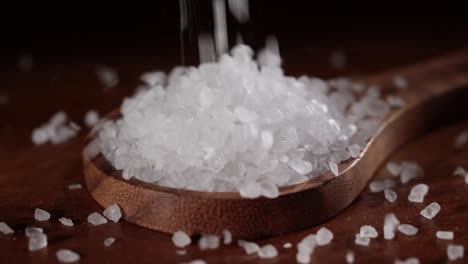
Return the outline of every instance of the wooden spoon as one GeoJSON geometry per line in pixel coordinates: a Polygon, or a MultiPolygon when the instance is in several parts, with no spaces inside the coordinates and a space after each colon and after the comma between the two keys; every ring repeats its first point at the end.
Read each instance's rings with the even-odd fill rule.
{"type": "Polygon", "coordinates": [[[274,199],[263,198],[251,199],[242,198],[238,193],[213,193],[182,190],[163,187],[134,180],[124,180],[121,175],[101,154],[91,159],[83,152],[84,171],[86,183],[90,193],[103,208],[116,202],[123,210],[125,220],[147,228],[169,233],[182,230],[190,235],[207,234],[221,234],[224,229],[231,231],[236,238],[252,239],[262,237],[279,235],[317,225],[334,216],[351,204],[367,184],[375,172],[393,152],[411,140],[432,130],[459,120],[467,116],[468,84],[468,50],[434,59],[412,66],[365,78],[363,82],[378,84],[385,88],[393,87],[392,80],[397,75],[405,76],[409,83],[409,88],[396,94],[406,102],[405,107],[391,112],[385,119],[374,136],[363,150],[360,157],[340,165],[340,175],[336,177],[329,173],[300,184],[281,188],[279,197],[274,199]]]}

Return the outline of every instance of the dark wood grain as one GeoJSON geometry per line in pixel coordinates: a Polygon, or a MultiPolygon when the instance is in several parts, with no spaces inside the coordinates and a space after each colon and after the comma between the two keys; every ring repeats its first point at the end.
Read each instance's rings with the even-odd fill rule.
{"type": "MultiPolygon", "coordinates": [[[[68,248],[80,253],[83,263],[178,263],[200,258],[210,263],[295,263],[296,249],[282,249],[281,245],[286,242],[295,243],[324,225],[335,233],[334,243],[317,249],[312,258],[313,263],[344,263],[344,256],[347,250],[353,250],[356,254],[356,263],[393,263],[396,258],[419,257],[423,263],[447,263],[446,247],[450,242],[435,239],[435,230],[452,230],[456,233],[453,243],[462,244],[468,247],[468,189],[462,178],[451,175],[455,166],[460,165],[468,167],[468,148],[454,150],[452,146],[454,136],[464,129],[468,129],[468,122],[462,122],[414,139],[412,143],[400,145],[389,160],[414,160],[420,162],[425,170],[425,177],[406,185],[395,188],[400,197],[394,204],[386,202],[382,193],[370,193],[365,189],[353,203],[338,215],[318,226],[280,236],[256,241],[261,244],[272,243],[279,248],[280,254],[275,260],[261,260],[255,256],[247,256],[238,246],[224,246],[214,251],[200,251],[195,244],[187,248],[187,256],[177,255],[168,235],[137,226],[124,221],[98,226],[91,226],[85,220],[89,213],[103,210],[86,190],[69,191],[66,185],[78,182],[84,184],[81,160],[84,133],[78,138],[58,146],[31,146],[30,131],[59,109],[65,110],[73,120],[80,121],[87,109],[95,108],[104,113],[117,107],[123,98],[131,93],[136,85],[137,76],[142,71],[154,68],[168,68],[176,63],[168,51],[158,52],[135,56],[131,51],[112,58],[99,57],[89,54],[78,60],[74,56],[48,61],[45,56],[43,61],[39,60],[32,72],[24,73],[17,71],[13,64],[3,64],[0,79],[2,83],[0,91],[10,94],[10,103],[0,108],[0,220],[8,223],[16,232],[9,236],[0,235],[0,263],[56,263],[55,252],[61,248],[68,248]],[[354,245],[354,235],[362,224],[374,225],[381,230],[385,213],[394,212],[402,222],[411,223],[421,229],[417,237],[407,237],[400,234],[392,241],[385,241],[380,237],[371,243],[369,248],[354,245]],[[120,83],[118,87],[105,92],[96,80],[93,71],[94,64],[104,62],[118,69],[120,74],[120,83]],[[26,226],[42,226],[50,239],[48,249],[32,253],[27,252],[27,241],[23,231],[26,226]],[[418,182],[427,183],[431,188],[424,204],[409,203],[406,198],[411,187],[418,182]],[[442,204],[442,212],[432,221],[422,218],[418,212],[433,200],[442,204]],[[35,222],[32,214],[37,206],[52,212],[52,219],[47,222],[35,222]],[[63,216],[72,218],[76,225],[71,228],[65,227],[56,220],[63,216]],[[104,239],[109,236],[117,237],[117,241],[110,249],[102,245],[104,239]]],[[[319,45],[314,45],[315,39],[300,45],[285,44],[283,51],[288,59],[286,64],[289,72],[316,74],[323,76],[335,76],[339,74],[366,74],[415,62],[468,44],[468,39],[463,40],[463,30],[452,36],[447,34],[421,35],[418,31],[402,36],[384,33],[347,41],[345,47],[351,56],[350,67],[343,71],[335,71],[326,65],[326,55],[335,44],[334,40],[325,40],[319,45]]],[[[389,177],[388,172],[380,166],[374,174],[378,178],[389,177]]],[[[466,102],[459,102],[460,111],[466,110],[466,102]]],[[[437,116],[436,121],[445,117],[437,116]]]]}

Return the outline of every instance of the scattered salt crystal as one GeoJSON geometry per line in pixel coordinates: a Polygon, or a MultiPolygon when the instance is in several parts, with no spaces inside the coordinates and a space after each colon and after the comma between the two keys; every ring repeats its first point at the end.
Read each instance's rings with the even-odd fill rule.
{"type": "Polygon", "coordinates": [[[105,239],[104,242],[103,242],[106,247],[110,247],[116,240],[114,237],[109,237],[105,239]]]}
{"type": "Polygon", "coordinates": [[[262,246],[258,251],[257,253],[260,258],[273,258],[277,256],[278,254],[278,252],[276,248],[272,245],[271,244],[267,244],[267,245],[262,246]]]}
{"type": "Polygon", "coordinates": [[[424,184],[417,184],[412,188],[408,197],[408,200],[411,202],[422,203],[424,200],[425,195],[428,193],[429,187],[428,185],[424,184]]]}
{"type": "Polygon", "coordinates": [[[116,223],[119,221],[122,216],[122,214],[120,208],[117,204],[112,204],[105,208],[103,215],[108,219],[116,223]]]}
{"type": "Polygon", "coordinates": [[[186,255],[187,251],[186,253],[186,250],[182,249],[178,249],[177,251],[176,249],[176,254],[181,255],[186,255]]]}
{"type": "Polygon", "coordinates": [[[395,234],[396,231],[400,223],[399,221],[393,213],[390,213],[385,216],[384,223],[383,232],[384,230],[384,237],[386,240],[390,240],[394,238],[395,234]]]}
{"type": "Polygon", "coordinates": [[[324,227],[323,227],[319,229],[316,234],[316,239],[317,245],[321,246],[329,244],[333,239],[333,233],[328,229],[324,227]]]}
{"type": "Polygon", "coordinates": [[[468,173],[463,167],[459,166],[457,166],[454,171],[453,174],[453,175],[464,176],[468,174],[468,173]]]}
{"type": "Polygon", "coordinates": [[[299,251],[296,255],[296,261],[301,264],[306,264],[310,263],[310,258],[311,260],[310,253],[305,252],[301,252],[299,251]]]}
{"type": "Polygon", "coordinates": [[[200,259],[195,259],[197,260],[193,260],[185,264],[206,264],[206,263],[205,261],[200,259]]]}
{"type": "Polygon", "coordinates": [[[385,189],[384,192],[385,197],[389,202],[393,203],[398,197],[397,193],[390,189],[385,189]]]}
{"type": "Polygon", "coordinates": [[[59,262],[66,263],[71,263],[79,261],[80,257],[78,254],[70,250],[66,249],[61,249],[56,252],[56,256],[59,262]]]}
{"type": "Polygon", "coordinates": [[[50,142],[53,144],[59,144],[64,142],[76,136],[79,129],[75,123],[71,122],[67,126],[67,115],[63,111],[59,111],[50,118],[48,122],[34,129],[32,133],[31,138],[32,142],[36,145],[41,145],[50,142]]]}
{"type": "Polygon", "coordinates": [[[400,165],[402,166],[402,170],[400,175],[401,181],[404,184],[408,183],[410,180],[418,178],[422,176],[423,175],[423,171],[420,165],[416,163],[412,162],[404,162],[400,165]]]}
{"type": "Polygon", "coordinates": [[[246,23],[249,19],[249,0],[229,0],[228,3],[229,9],[232,15],[236,18],[239,23],[246,23]]]}
{"type": "Polygon", "coordinates": [[[379,180],[374,180],[376,181],[372,181],[369,185],[369,187],[370,191],[376,193],[374,192],[379,192],[385,189],[385,187],[384,182],[379,180]]]}
{"type": "Polygon", "coordinates": [[[309,263],[310,261],[310,255],[314,252],[315,248],[317,245],[317,239],[315,234],[310,234],[302,239],[297,245],[298,251],[296,258],[298,263],[309,263]]]}
{"type": "Polygon", "coordinates": [[[349,264],[350,264],[354,263],[355,257],[355,256],[354,252],[350,251],[347,251],[345,259],[346,259],[346,263],[349,264]]]}
{"type": "Polygon", "coordinates": [[[70,190],[74,190],[81,189],[82,187],[82,185],[80,184],[70,184],[69,186],[68,184],[68,189],[70,190]]]}
{"type": "Polygon", "coordinates": [[[336,176],[340,175],[339,174],[339,170],[338,167],[336,163],[332,161],[330,161],[328,165],[329,165],[331,172],[336,176]]]}
{"type": "Polygon", "coordinates": [[[395,262],[395,264],[418,264],[420,263],[418,258],[414,257],[410,257],[410,258],[405,259],[407,260],[403,260],[397,259],[395,262]]]}
{"type": "Polygon", "coordinates": [[[220,239],[218,236],[212,235],[203,235],[200,239],[198,244],[200,249],[202,250],[211,249],[216,249],[219,247],[220,243],[220,239]]]}
{"type": "Polygon", "coordinates": [[[361,150],[361,147],[357,144],[353,144],[348,147],[348,150],[352,158],[358,158],[360,154],[361,150]]]}
{"type": "Polygon", "coordinates": [[[402,170],[402,168],[399,164],[392,162],[388,162],[386,165],[387,170],[389,171],[392,176],[399,176],[402,170]]]}
{"type": "Polygon", "coordinates": [[[220,56],[228,51],[228,42],[226,12],[225,0],[213,0],[212,3],[213,7],[214,27],[215,45],[218,57],[222,57],[220,56]]]}
{"type": "Polygon", "coordinates": [[[440,239],[451,240],[453,240],[454,236],[454,233],[451,231],[437,231],[436,233],[436,237],[440,239]]]}
{"type": "Polygon", "coordinates": [[[85,115],[84,120],[85,125],[88,127],[92,127],[98,123],[99,121],[99,114],[97,111],[93,110],[89,110],[85,115]]]}
{"type": "Polygon", "coordinates": [[[311,162],[302,160],[300,159],[295,159],[288,162],[288,166],[298,173],[304,175],[305,175],[311,172],[312,170],[312,166],[311,162]]]}
{"type": "Polygon", "coordinates": [[[359,235],[361,234],[356,234],[355,239],[355,244],[363,246],[369,246],[370,242],[370,238],[366,237],[363,237],[359,235]]]}
{"type": "Polygon", "coordinates": [[[238,106],[234,109],[234,113],[240,122],[247,123],[255,122],[258,118],[258,114],[243,107],[239,106],[238,106]]]}
{"type": "Polygon", "coordinates": [[[291,248],[292,246],[292,244],[288,242],[283,244],[283,248],[291,248]]]}
{"type": "Polygon", "coordinates": [[[29,251],[36,251],[42,249],[46,247],[48,243],[47,241],[47,237],[45,234],[41,233],[36,233],[36,234],[29,236],[28,247],[29,251]]]}
{"type": "Polygon", "coordinates": [[[466,131],[463,131],[456,136],[454,143],[455,148],[459,148],[463,147],[467,142],[468,144],[468,130],[464,130],[466,131]]]}
{"type": "Polygon", "coordinates": [[[191,239],[185,232],[181,231],[178,231],[174,233],[172,237],[172,241],[176,247],[184,247],[190,244],[191,243],[191,239]]]}
{"type": "Polygon", "coordinates": [[[394,108],[400,108],[404,106],[405,104],[404,100],[402,98],[395,96],[391,95],[387,97],[386,100],[389,105],[394,108]]]}
{"type": "Polygon", "coordinates": [[[401,89],[406,89],[408,85],[408,83],[407,79],[402,76],[398,75],[393,78],[393,82],[396,88],[401,89]]]}
{"type": "Polygon", "coordinates": [[[94,212],[87,216],[87,221],[93,225],[100,225],[104,224],[108,222],[106,218],[100,214],[96,212],[94,212]]]}
{"type": "Polygon", "coordinates": [[[239,240],[239,246],[243,247],[246,253],[246,254],[250,255],[256,253],[257,253],[260,248],[257,243],[245,241],[239,240]]]}
{"type": "Polygon", "coordinates": [[[447,247],[447,255],[449,259],[449,260],[453,261],[458,259],[462,259],[464,256],[464,246],[462,245],[454,245],[452,244],[447,247]]]}
{"type": "Polygon", "coordinates": [[[107,66],[103,65],[98,65],[100,66],[96,66],[95,71],[97,75],[99,82],[104,86],[105,90],[106,90],[113,87],[117,85],[119,81],[117,71],[107,66]]]}
{"type": "Polygon", "coordinates": [[[42,228],[32,227],[26,227],[25,230],[25,235],[28,237],[35,236],[33,235],[41,234],[43,233],[43,229],[42,228]]]}
{"type": "Polygon", "coordinates": [[[38,208],[36,208],[34,214],[34,218],[38,221],[46,221],[50,219],[51,215],[46,211],[42,209],[38,208]]]}
{"type": "Polygon", "coordinates": [[[223,233],[223,242],[225,245],[233,243],[232,242],[232,233],[228,230],[224,230],[223,233]]]}
{"type": "Polygon", "coordinates": [[[347,61],[346,55],[344,51],[342,50],[333,50],[331,54],[329,60],[330,65],[334,68],[337,69],[342,69],[346,67],[347,61]]]}
{"type": "Polygon", "coordinates": [[[9,227],[5,222],[0,222],[0,233],[2,233],[6,235],[14,233],[14,230],[9,227]]]}
{"type": "Polygon", "coordinates": [[[421,215],[428,219],[431,219],[435,217],[440,211],[441,210],[441,206],[437,203],[435,202],[433,202],[430,204],[420,212],[421,215]]]}
{"type": "Polygon", "coordinates": [[[359,236],[360,234],[360,237],[376,238],[378,237],[378,233],[376,229],[372,226],[368,225],[363,225],[362,227],[361,225],[359,236]]]}
{"type": "Polygon", "coordinates": [[[400,224],[398,227],[398,231],[406,235],[411,236],[416,235],[419,229],[411,225],[407,224],[400,224]]]}
{"type": "Polygon", "coordinates": [[[74,225],[72,220],[68,218],[62,217],[60,218],[59,219],[59,220],[63,225],[68,226],[72,226],[74,225]]]}

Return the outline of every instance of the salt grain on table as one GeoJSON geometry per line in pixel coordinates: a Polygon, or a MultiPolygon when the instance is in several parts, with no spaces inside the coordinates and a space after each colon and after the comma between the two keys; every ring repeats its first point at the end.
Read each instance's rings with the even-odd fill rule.
{"type": "Polygon", "coordinates": [[[321,246],[329,244],[333,239],[333,233],[328,229],[324,227],[323,227],[319,229],[316,234],[316,239],[317,245],[321,246]]]}
{"type": "Polygon", "coordinates": [[[117,204],[112,204],[105,208],[105,209],[103,213],[104,216],[108,219],[116,223],[119,221],[122,216],[122,214],[120,208],[117,204]]]}
{"type": "Polygon", "coordinates": [[[103,242],[106,247],[110,247],[116,240],[114,237],[109,237],[105,239],[104,242],[103,242]]]}
{"type": "Polygon", "coordinates": [[[389,171],[392,176],[399,176],[402,170],[402,166],[394,162],[388,162],[386,165],[386,169],[389,171]]]}
{"type": "Polygon", "coordinates": [[[60,218],[59,219],[59,220],[63,225],[68,226],[73,226],[74,224],[72,220],[68,218],[62,217],[60,218]]]}
{"type": "Polygon", "coordinates": [[[347,264],[351,264],[354,263],[355,257],[355,256],[354,252],[350,251],[347,251],[346,256],[345,255],[346,262],[347,264]]]}
{"type": "Polygon", "coordinates": [[[215,235],[203,235],[199,240],[199,244],[198,242],[199,247],[201,250],[212,249],[216,249],[219,247],[220,243],[220,237],[219,237],[215,235]]]}
{"type": "Polygon", "coordinates": [[[420,263],[418,258],[414,257],[410,257],[405,260],[401,260],[397,259],[395,262],[395,264],[418,264],[420,263]]]}
{"type": "Polygon", "coordinates": [[[76,262],[80,260],[80,258],[79,254],[67,249],[61,249],[56,252],[56,256],[59,262],[66,263],[72,263],[76,262]]]}
{"type": "Polygon", "coordinates": [[[398,227],[398,231],[406,235],[411,236],[416,235],[418,232],[418,228],[415,227],[411,225],[407,224],[400,224],[398,227]]]}
{"type": "Polygon", "coordinates": [[[257,243],[245,241],[239,240],[239,246],[243,247],[246,253],[246,254],[250,255],[256,253],[257,253],[260,248],[257,243]]]}
{"type": "Polygon", "coordinates": [[[223,233],[223,242],[226,246],[227,245],[232,243],[232,233],[228,230],[224,230],[223,233]]]}
{"type": "Polygon", "coordinates": [[[359,233],[361,237],[376,238],[378,237],[378,233],[376,229],[372,226],[368,225],[364,225],[360,227],[360,233],[359,233]]]}
{"type": "Polygon", "coordinates": [[[106,218],[100,214],[96,212],[94,212],[87,216],[87,221],[93,225],[100,225],[104,224],[108,222],[106,218]]]}
{"type": "Polygon", "coordinates": [[[397,193],[390,189],[385,189],[384,191],[384,195],[387,200],[392,203],[395,202],[398,197],[397,193]]]}
{"type": "Polygon", "coordinates": [[[396,231],[400,223],[394,213],[390,213],[385,216],[383,230],[384,234],[384,238],[387,240],[390,240],[394,238],[396,231]]]}
{"type": "Polygon", "coordinates": [[[178,249],[177,251],[176,249],[176,254],[179,255],[186,255],[187,251],[184,249],[178,249]]]}
{"type": "Polygon", "coordinates": [[[418,184],[413,187],[412,188],[408,197],[408,200],[411,202],[422,203],[424,200],[425,195],[427,195],[429,188],[429,186],[425,184],[418,184]]]}
{"type": "Polygon", "coordinates": [[[14,230],[9,227],[5,222],[0,222],[0,233],[4,233],[2,234],[6,235],[14,233],[14,230]]]}
{"type": "Polygon", "coordinates": [[[452,244],[447,247],[447,255],[449,259],[449,260],[453,261],[458,259],[462,259],[464,256],[464,246],[462,245],[452,245],[452,244]]]}
{"type": "Polygon", "coordinates": [[[292,246],[292,244],[288,242],[283,244],[283,248],[291,248],[292,246]]]}
{"type": "Polygon", "coordinates": [[[278,255],[278,251],[277,250],[273,245],[269,244],[267,245],[265,245],[260,248],[257,253],[260,258],[265,258],[267,259],[276,257],[278,255]]]}
{"type": "Polygon", "coordinates": [[[191,243],[191,239],[185,232],[181,231],[178,231],[173,234],[172,239],[173,244],[177,247],[179,247],[181,248],[186,246],[190,244],[191,243]]]}
{"type": "Polygon", "coordinates": [[[46,221],[50,219],[51,215],[46,211],[42,209],[38,208],[36,208],[34,214],[34,218],[38,221],[46,221]]]}
{"type": "Polygon", "coordinates": [[[449,240],[453,240],[454,236],[454,233],[451,231],[437,231],[436,233],[436,237],[440,239],[449,240]]]}
{"type": "Polygon", "coordinates": [[[82,189],[82,185],[78,183],[79,184],[72,184],[68,185],[68,189],[71,190],[73,190],[82,189]]]}
{"type": "Polygon", "coordinates": [[[36,251],[44,248],[47,247],[48,242],[47,241],[47,237],[45,234],[41,233],[37,233],[37,234],[32,235],[29,237],[28,246],[29,251],[36,251]]]}
{"type": "Polygon", "coordinates": [[[463,131],[456,136],[454,143],[455,148],[460,148],[467,144],[468,142],[468,130],[464,130],[466,131],[463,131]]]}
{"type": "Polygon", "coordinates": [[[43,233],[43,229],[42,228],[32,227],[26,227],[25,230],[25,235],[28,237],[35,236],[33,235],[41,234],[43,233]]]}
{"type": "Polygon", "coordinates": [[[363,237],[359,234],[356,234],[355,237],[355,244],[368,247],[370,243],[370,238],[368,237],[363,237]]]}
{"type": "Polygon", "coordinates": [[[437,202],[433,202],[430,204],[419,213],[424,217],[428,219],[432,219],[433,218],[440,212],[441,208],[441,207],[437,202]]]}

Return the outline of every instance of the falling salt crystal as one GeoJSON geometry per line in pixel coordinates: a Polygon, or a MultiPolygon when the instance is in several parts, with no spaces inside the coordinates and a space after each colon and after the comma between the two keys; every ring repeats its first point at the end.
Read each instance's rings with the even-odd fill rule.
{"type": "Polygon", "coordinates": [[[191,239],[185,232],[181,231],[178,231],[174,233],[172,237],[172,241],[176,247],[180,247],[181,248],[186,246],[190,244],[191,243],[191,239]]]}
{"type": "Polygon", "coordinates": [[[339,171],[338,167],[336,163],[332,161],[330,161],[329,164],[328,164],[331,171],[335,176],[338,176],[339,175],[339,171]]]}
{"type": "Polygon", "coordinates": [[[411,202],[422,203],[424,200],[425,195],[428,193],[429,187],[428,185],[424,184],[417,184],[412,188],[408,197],[408,200],[411,202]]]}
{"type": "Polygon", "coordinates": [[[140,80],[144,82],[148,85],[151,86],[164,85],[166,81],[167,77],[167,76],[164,72],[160,71],[155,71],[153,72],[146,72],[140,75],[140,80]]]}
{"type": "Polygon", "coordinates": [[[405,260],[401,260],[397,259],[395,262],[395,264],[418,264],[420,263],[418,258],[414,257],[410,257],[405,260]]]}
{"type": "Polygon", "coordinates": [[[232,15],[236,18],[239,23],[246,23],[249,19],[249,0],[229,0],[228,3],[229,9],[232,15]]]}
{"type": "Polygon", "coordinates": [[[453,261],[458,259],[462,259],[464,256],[464,246],[462,245],[454,245],[452,244],[447,247],[447,255],[449,259],[449,260],[453,261]]]}
{"type": "Polygon", "coordinates": [[[109,237],[105,239],[104,242],[103,242],[106,247],[110,247],[116,240],[114,237],[109,237]]]}
{"type": "Polygon", "coordinates": [[[397,193],[390,189],[385,189],[384,192],[385,197],[389,202],[393,203],[398,197],[397,193]]]}
{"type": "Polygon", "coordinates": [[[389,105],[390,106],[394,108],[400,108],[404,106],[405,104],[404,100],[402,98],[395,96],[391,95],[386,98],[386,101],[389,105]]]}
{"type": "Polygon", "coordinates": [[[28,246],[29,251],[36,251],[42,249],[46,247],[48,243],[47,241],[47,237],[46,235],[42,233],[40,233],[32,235],[29,237],[28,246]]]}
{"type": "Polygon", "coordinates": [[[211,249],[216,249],[219,247],[220,243],[220,239],[218,236],[212,235],[205,235],[201,237],[198,244],[200,249],[202,250],[211,249]]]}
{"type": "Polygon", "coordinates": [[[324,227],[323,227],[319,229],[316,234],[316,239],[317,245],[321,246],[329,244],[333,239],[333,234],[331,231],[324,227]]]}
{"type": "Polygon", "coordinates": [[[247,198],[253,199],[259,197],[261,194],[261,190],[262,192],[260,185],[256,182],[249,182],[244,184],[239,187],[239,192],[242,197],[247,198]]]}
{"type": "Polygon", "coordinates": [[[62,217],[60,218],[59,219],[59,220],[63,225],[68,226],[72,226],[74,225],[72,220],[68,218],[62,217]]]}
{"type": "Polygon", "coordinates": [[[361,237],[360,234],[356,234],[355,239],[355,244],[363,246],[369,246],[370,242],[370,238],[366,237],[361,237]]]}
{"type": "Polygon", "coordinates": [[[311,172],[312,170],[312,166],[311,162],[302,160],[300,159],[295,159],[288,162],[288,166],[300,174],[305,175],[311,172]]]}
{"type": "Polygon", "coordinates": [[[378,237],[378,233],[376,229],[372,226],[368,225],[363,225],[362,227],[361,225],[359,236],[360,234],[360,237],[376,238],[378,237]]]}
{"type": "Polygon", "coordinates": [[[466,131],[463,131],[456,136],[454,143],[455,148],[459,148],[463,147],[467,142],[468,144],[468,130],[464,130],[466,131]]]}
{"type": "Polygon", "coordinates": [[[103,65],[98,65],[95,69],[98,79],[105,88],[106,89],[112,88],[113,87],[117,85],[119,81],[117,72],[113,69],[107,66],[103,65]]]}
{"type": "Polygon", "coordinates": [[[96,212],[94,212],[87,216],[87,221],[93,225],[100,225],[104,224],[108,222],[106,218],[100,214],[96,212]]]}
{"type": "Polygon", "coordinates": [[[406,89],[408,85],[408,83],[407,79],[402,76],[398,75],[393,78],[393,82],[396,88],[401,89],[406,89]]]}
{"type": "Polygon", "coordinates": [[[213,0],[212,3],[213,7],[214,27],[215,45],[218,57],[227,52],[228,48],[228,43],[226,13],[225,0],[213,0]]]}
{"type": "Polygon", "coordinates": [[[66,249],[61,249],[56,252],[56,256],[59,261],[59,262],[66,263],[71,263],[79,261],[80,257],[78,254],[70,250],[66,249]]]}
{"type": "Polygon", "coordinates": [[[260,258],[273,258],[277,256],[278,255],[278,251],[277,250],[273,245],[269,244],[261,247],[257,253],[260,258]]]}
{"type": "Polygon", "coordinates": [[[330,65],[334,68],[337,69],[342,69],[346,67],[347,62],[346,53],[342,50],[333,50],[331,54],[329,60],[330,65]]]}
{"type": "Polygon", "coordinates": [[[355,144],[348,146],[348,150],[352,158],[358,158],[360,156],[361,148],[359,145],[355,144]]]}
{"type": "Polygon", "coordinates": [[[233,243],[232,242],[232,233],[228,230],[224,230],[223,233],[223,242],[225,245],[233,243]]]}
{"type": "Polygon", "coordinates": [[[288,242],[283,244],[283,248],[291,248],[292,246],[292,244],[288,242]]]}
{"type": "Polygon", "coordinates": [[[441,210],[441,206],[437,203],[435,202],[433,202],[430,204],[420,212],[421,215],[428,219],[431,219],[435,217],[440,211],[441,210]]]}
{"type": "Polygon", "coordinates": [[[346,259],[346,263],[349,264],[350,264],[354,263],[355,257],[355,256],[354,252],[350,251],[347,251],[345,259],[346,259]]]}
{"type": "Polygon", "coordinates": [[[0,233],[2,233],[6,235],[14,233],[14,230],[9,227],[5,222],[0,222],[0,233]]]}
{"type": "Polygon", "coordinates": [[[399,221],[393,213],[390,213],[385,216],[384,223],[383,232],[384,230],[384,237],[386,240],[390,240],[394,238],[396,231],[400,223],[399,221]]]}
{"type": "Polygon", "coordinates": [[[411,236],[416,235],[419,229],[411,225],[407,224],[400,224],[398,227],[398,231],[406,235],[411,236]]]}
{"type": "Polygon", "coordinates": [[[34,218],[38,221],[46,221],[50,219],[51,215],[46,211],[42,209],[38,208],[36,208],[34,214],[34,218]]]}
{"type": "Polygon", "coordinates": [[[122,216],[122,214],[120,208],[117,204],[112,204],[105,208],[103,215],[108,219],[116,223],[119,221],[122,216]]]}
{"type": "Polygon", "coordinates": [[[454,236],[454,233],[451,231],[437,231],[436,233],[436,237],[440,239],[449,240],[453,240],[454,236]]]}
{"type": "Polygon", "coordinates": [[[25,230],[25,235],[28,237],[35,236],[33,235],[41,234],[43,233],[43,229],[42,228],[32,227],[26,227],[25,230]]]}
{"type": "Polygon", "coordinates": [[[257,243],[245,241],[239,240],[239,245],[245,249],[246,254],[250,255],[256,253],[257,253],[260,248],[257,243]]]}
{"type": "Polygon", "coordinates": [[[99,115],[97,111],[93,110],[89,110],[85,115],[84,120],[85,125],[88,127],[92,127],[96,125],[99,121],[99,115]]]}
{"type": "Polygon", "coordinates": [[[386,165],[387,170],[389,171],[392,176],[399,176],[402,170],[402,168],[399,164],[392,162],[388,162],[386,165]]]}

